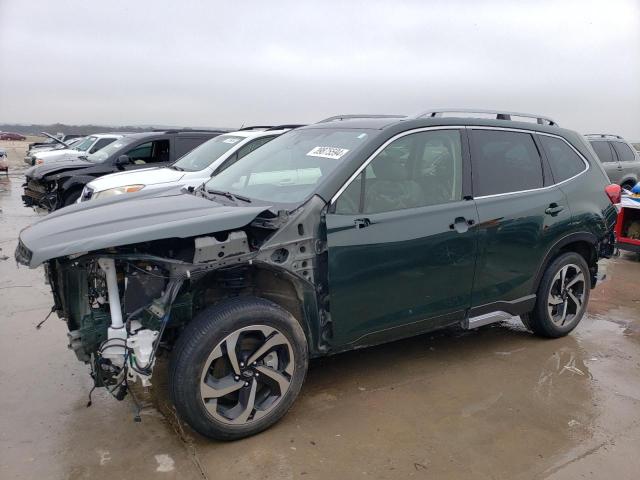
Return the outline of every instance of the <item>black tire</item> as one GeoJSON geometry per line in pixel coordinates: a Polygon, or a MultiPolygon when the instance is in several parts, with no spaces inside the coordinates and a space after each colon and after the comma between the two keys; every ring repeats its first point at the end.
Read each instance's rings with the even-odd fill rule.
{"type": "Polygon", "coordinates": [[[591,279],[589,269],[586,260],[580,255],[574,252],[567,252],[554,259],[547,268],[541,280],[537,293],[536,303],[533,311],[520,316],[523,324],[537,335],[550,338],[556,338],[564,336],[571,332],[578,324],[582,318],[587,307],[591,286],[591,279]],[[561,290],[561,278],[556,278],[566,266],[567,278],[565,285],[582,275],[583,283],[581,290],[577,282],[573,288],[583,293],[572,292],[573,298],[561,290]],[[562,298],[562,303],[557,305],[558,313],[553,316],[549,311],[549,307],[553,308],[551,302],[559,302],[562,298]],[[579,299],[581,304],[579,308],[573,299],[579,299]],[[569,319],[569,309],[573,312],[569,319]],[[564,316],[559,309],[563,309],[564,316]],[[574,274],[572,278],[568,276],[574,274]]]}
{"type": "MultiPolygon", "coordinates": [[[[169,389],[172,400],[180,417],[186,421],[194,430],[207,437],[219,440],[234,440],[250,436],[265,430],[279,420],[289,409],[297,397],[304,381],[308,365],[308,349],[305,334],[299,322],[288,312],[270,301],[254,297],[237,297],[203,310],[190,322],[180,336],[173,351],[169,371],[169,389]],[[243,329],[252,328],[256,325],[274,329],[285,337],[294,356],[288,360],[294,365],[287,391],[273,404],[265,415],[258,419],[250,419],[245,424],[231,425],[215,417],[205,404],[206,400],[201,397],[201,387],[202,375],[208,375],[210,365],[205,372],[205,365],[218,347],[232,335],[243,329]]],[[[258,384],[258,379],[250,379],[252,391],[254,383],[258,384]]],[[[237,357],[242,359],[243,349],[237,357]]],[[[238,389],[238,395],[243,394],[238,389]]]]}

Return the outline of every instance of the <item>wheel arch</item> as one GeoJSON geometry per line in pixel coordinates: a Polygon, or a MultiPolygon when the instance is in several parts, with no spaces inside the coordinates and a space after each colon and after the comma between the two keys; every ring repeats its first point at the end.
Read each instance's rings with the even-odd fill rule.
{"type": "Polygon", "coordinates": [[[547,268],[556,257],[563,253],[570,252],[574,252],[579,254],[585,258],[591,273],[591,286],[594,288],[597,271],[597,264],[598,256],[597,252],[598,238],[593,233],[587,232],[577,232],[568,235],[557,241],[548,251],[536,274],[532,293],[536,293],[538,289],[543,276],[547,268]]]}
{"type": "MultiPolygon", "coordinates": [[[[314,356],[320,353],[323,349],[319,346],[320,332],[319,312],[317,298],[313,284],[282,268],[261,262],[255,261],[247,264],[238,265],[232,268],[210,272],[196,281],[192,281],[191,292],[198,292],[198,311],[219,303],[231,297],[257,297],[271,301],[291,314],[301,325],[306,337],[310,355],[314,356]]],[[[198,312],[194,310],[193,317],[198,312]]]]}

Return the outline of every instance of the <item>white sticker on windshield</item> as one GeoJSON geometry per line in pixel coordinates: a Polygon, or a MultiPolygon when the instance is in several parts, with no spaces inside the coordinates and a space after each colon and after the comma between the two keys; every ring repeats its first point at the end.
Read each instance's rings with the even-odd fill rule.
{"type": "Polygon", "coordinates": [[[321,147],[319,146],[312,149],[311,151],[307,153],[307,156],[311,156],[328,158],[333,159],[339,159],[349,152],[349,149],[340,148],[336,147],[321,147]]]}
{"type": "Polygon", "coordinates": [[[240,140],[237,138],[228,138],[224,140],[223,139],[223,143],[235,144],[240,140]]]}

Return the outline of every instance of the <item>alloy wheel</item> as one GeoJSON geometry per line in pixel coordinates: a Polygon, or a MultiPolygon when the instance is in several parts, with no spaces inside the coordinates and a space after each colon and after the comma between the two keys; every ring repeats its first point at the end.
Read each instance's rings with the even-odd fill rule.
{"type": "Polygon", "coordinates": [[[209,414],[217,420],[226,424],[241,425],[253,422],[262,418],[275,408],[289,389],[295,366],[293,350],[287,338],[276,328],[264,325],[252,325],[237,330],[227,336],[215,346],[205,362],[200,378],[200,396],[209,414]]]}
{"type": "Polygon", "coordinates": [[[560,327],[573,321],[583,308],[585,291],[585,279],[584,274],[581,268],[574,264],[566,264],[556,274],[553,279],[548,297],[548,310],[549,316],[553,323],[560,327]]]}

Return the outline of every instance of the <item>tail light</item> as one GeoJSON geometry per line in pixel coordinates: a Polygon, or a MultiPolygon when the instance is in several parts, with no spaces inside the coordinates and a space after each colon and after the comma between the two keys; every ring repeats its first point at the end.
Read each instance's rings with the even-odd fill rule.
{"type": "Polygon", "coordinates": [[[621,202],[621,188],[619,185],[615,184],[611,184],[606,187],[605,186],[605,191],[610,200],[613,204],[617,204],[621,202]]]}

